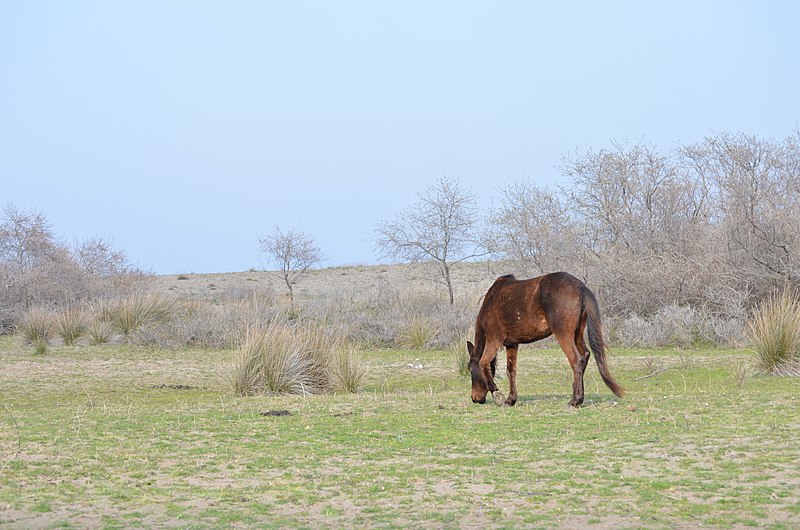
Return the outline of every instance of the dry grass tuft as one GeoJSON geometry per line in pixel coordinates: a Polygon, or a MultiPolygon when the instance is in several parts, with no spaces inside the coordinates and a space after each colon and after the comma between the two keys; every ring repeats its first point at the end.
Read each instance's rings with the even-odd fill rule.
{"type": "Polygon", "coordinates": [[[434,339],[439,331],[437,327],[430,318],[422,315],[415,315],[407,322],[402,332],[402,339],[403,345],[413,349],[425,349],[434,339]]]}
{"type": "Polygon", "coordinates": [[[800,302],[797,291],[791,288],[785,288],[781,294],[772,296],[757,307],[749,327],[750,337],[756,352],[758,366],[765,373],[780,375],[800,375],[800,302]]]}
{"type": "Polygon", "coordinates": [[[177,311],[178,302],[173,298],[153,293],[136,294],[127,298],[119,299],[106,303],[101,310],[101,316],[102,320],[109,322],[122,333],[127,336],[144,325],[149,323],[165,321],[171,319],[177,311]]]}
{"type": "Polygon", "coordinates": [[[259,394],[318,394],[340,389],[354,392],[363,377],[363,367],[341,338],[326,332],[320,327],[305,323],[294,323],[276,319],[263,326],[255,327],[249,330],[239,350],[239,355],[230,372],[230,380],[236,394],[241,396],[259,394]]]}
{"type": "Polygon", "coordinates": [[[17,331],[21,336],[26,345],[33,345],[37,354],[41,354],[45,353],[48,345],[53,336],[54,324],[54,316],[52,312],[46,309],[39,307],[35,307],[28,310],[19,320],[16,325],[17,331]]]}
{"type": "Polygon", "coordinates": [[[87,333],[89,324],[89,317],[85,310],[81,308],[73,306],[68,306],[55,316],[55,331],[58,336],[61,337],[65,345],[69,346],[74,344],[87,333]]]}
{"type": "Polygon", "coordinates": [[[343,347],[336,351],[332,356],[329,366],[331,387],[334,391],[352,393],[356,392],[361,388],[363,380],[366,374],[366,367],[361,359],[360,352],[352,347],[343,347]]]}
{"type": "Polygon", "coordinates": [[[109,322],[98,319],[93,319],[88,323],[86,332],[89,338],[91,343],[95,345],[108,343],[114,335],[114,326],[109,322]]]}

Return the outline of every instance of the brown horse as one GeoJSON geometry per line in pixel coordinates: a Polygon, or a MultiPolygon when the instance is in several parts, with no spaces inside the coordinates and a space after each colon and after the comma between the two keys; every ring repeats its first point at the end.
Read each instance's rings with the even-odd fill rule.
{"type": "Polygon", "coordinates": [[[533,342],[554,335],[566,356],[574,373],[573,396],[568,405],[578,407],[584,400],[584,374],[590,354],[584,339],[584,330],[588,328],[588,341],[595,358],[602,379],[615,395],[622,396],[624,391],[612,377],[606,365],[600,311],[594,294],[583,282],[568,273],[558,272],[527,280],[517,280],[512,274],[498,278],[487,292],[477,317],[475,328],[475,344],[467,343],[470,359],[469,365],[472,379],[472,400],[476,403],[484,403],[488,392],[494,394],[497,390],[494,380],[497,351],[504,345],[507,353],[507,371],[510,388],[505,404],[512,406],[517,402],[516,372],[518,345],[533,342]]]}

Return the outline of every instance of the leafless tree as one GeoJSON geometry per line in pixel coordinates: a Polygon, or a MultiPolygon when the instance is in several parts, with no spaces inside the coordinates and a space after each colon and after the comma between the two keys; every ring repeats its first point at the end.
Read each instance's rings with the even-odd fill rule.
{"type": "Polygon", "coordinates": [[[73,258],[85,273],[103,278],[107,278],[120,275],[125,275],[137,272],[135,267],[131,263],[125,251],[116,247],[111,240],[103,237],[94,237],[75,244],[73,251],[73,258]]]}
{"type": "Polygon", "coordinates": [[[419,201],[392,221],[381,220],[376,227],[376,246],[382,256],[412,262],[434,262],[448,292],[450,304],[454,303],[454,294],[451,272],[453,265],[486,254],[479,240],[478,229],[480,222],[476,200],[470,189],[462,187],[456,178],[445,175],[419,195],[419,201]]]}
{"type": "Polygon", "coordinates": [[[580,276],[583,260],[574,223],[563,192],[538,186],[527,179],[506,186],[503,190],[500,206],[491,212],[484,245],[495,257],[515,263],[517,268],[529,275],[533,276],[560,270],[567,270],[580,276]]]}
{"type": "Polygon", "coordinates": [[[7,269],[18,275],[31,270],[35,265],[54,259],[58,259],[64,252],[65,246],[57,240],[44,214],[40,212],[27,212],[17,208],[14,204],[9,202],[4,207],[0,227],[0,262],[6,265],[7,269]]]}
{"type": "Polygon", "coordinates": [[[57,307],[92,298],[122,293],[134,288],[146,278],[142,272],[129,264],[123,252],[113,248],[111,244],[101,239],[95,239],[72,248],[56,237],[44,213],[36,211],[25,211],[9,202],[3,209],[0,218],[0,333],[11,326],[19,315],[26,309],[33,306],[48,306],[57,307]]]}
{"type": "Polygon", "coordinates": [[[682,152],[687,163],[698,176],[713,183],[715,191],[715,207],[720,238],[726,242],[725,251],[727,261],[736,269],[742,283],[748,286],[757,298],[784,282],[800,283],[800,166],[797,134],[781,142],[765,140],[749,135],[721,133],[684,148],[682,152]]]}
{"type": "Polygon", "coordinates": [[[277,226],[273,233],[259,239],[261,253],[266,255],[277,267],[289,291],[291,307],[294,307],[294,294],[293,287],[300,277],[311,268],[320,263],[324,259],[324,255],[309,236],[295,228],[288,228],[284,230],[277,226]]]}

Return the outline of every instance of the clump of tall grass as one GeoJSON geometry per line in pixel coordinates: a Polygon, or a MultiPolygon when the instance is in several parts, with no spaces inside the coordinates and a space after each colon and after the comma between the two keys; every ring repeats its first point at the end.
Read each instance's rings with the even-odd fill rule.
{"type": "Polygon", "coordinates": [[[106,303],[101,310],[101,318],[110,323],[126,337],[144,325],[155,322],[162,322],[171,319],[176,311],[178,305],[176,299],[152,293],[136,294],[130,297],[111,301],[106,303]]]}
{"type": "Polygon", "coordinates": [[[16,325],[16,329],[26,344],[33,345],[37,354],[44,354],[53,336],[54,326],[54,317],[51,311],[40,307],[35,307],[28,310],[19,320],[16,325]]]}
{"type": "Polygon", "coordinates": [[[749,327],[750,338],[755,349],[758,365],[760,369],[766,373],[781,375],[800,375],[800,301],[796,290],[789,288],[785,288],[782,293],[772,296],[760,304],[755,311],[749,327]]]}
{"type": "Polygon", "coordinates": [[[462,377],[466,377],[470,375],[469,364],[470,359],[469,354],[466,348],[466,340],[452,343],[450,350],[450,356],[457,374],[462,377]]]}
{"type": "Polygon", "coordinates": [[[423,349],[435,338],[438,332],[437,327],[430,318],[420,315],[416,315],[409,319],[402,331],[402,344],[413,349],[423,349]]]}
{"type": "Polygon", "coordinates": [[[55,332],[63,341],[64,345],[73,345],[88,332],[89,318],[86,312],[82,308],[70,306],[62,310],[55,318],[55,332]]]}
{"type": "Polygon", "coordinates": [[[100,319],[93,319],[88,322],[86,332],[92,344],[96,345],[109,343],[114,335],[114,329],[111,323],[100,319]]]}
{"type": "Polygon", "coordinates": [[[340,349],[333,354],[329,368],[330,372],[331,388],[338,392],[347,392],[352,393],[356,392],[361,388],[363,380],[366,374],[366,367],[361,360],[359,352],[354,347],[345,347],[340,349]]]}
{"type": "Polygon", "coordinates": [[[274,319],[263,326],[256,326],[248,331],[239,349],[239,354],[230,372],[230,380],[236,394],[242,396],[258,394],[318,394],[339,389],[353,391],[361,381],[363,369],[352,352],[341,353],[348,348],[340,337],[326,332],[320,327],[307,323],[296,323],[274,319]]]}

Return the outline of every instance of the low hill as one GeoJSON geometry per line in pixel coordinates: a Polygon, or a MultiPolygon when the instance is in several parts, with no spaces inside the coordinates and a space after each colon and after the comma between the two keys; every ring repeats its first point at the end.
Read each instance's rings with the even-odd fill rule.
{"type": "MultiPolygon", "coordinates": [[[[432,263],[364,266],[345,266],[312,270],[303,275],[295,285],[295,297],[300,303],[317,298],[351,297],[370,294],[374,296],[382,292],[416,294],[447,298],[447,290],[439,272],[432,263]]],[[[287,289],[279,272],[251,270],[246,272],[198,274],[161,275],[154,278],[154,286],[157,291],[173,293],[184,299],[210,299],[239,298],[255,292],[282,297],[286,296],[287,289]]],[[[504,264],[496,262],[480,262],[476,263],[461,263],[453,266],[451,274],[456,297],[468,303],[477,303],[479,299],[497,277],[512,271],[503,268],[504,264]]]]}

